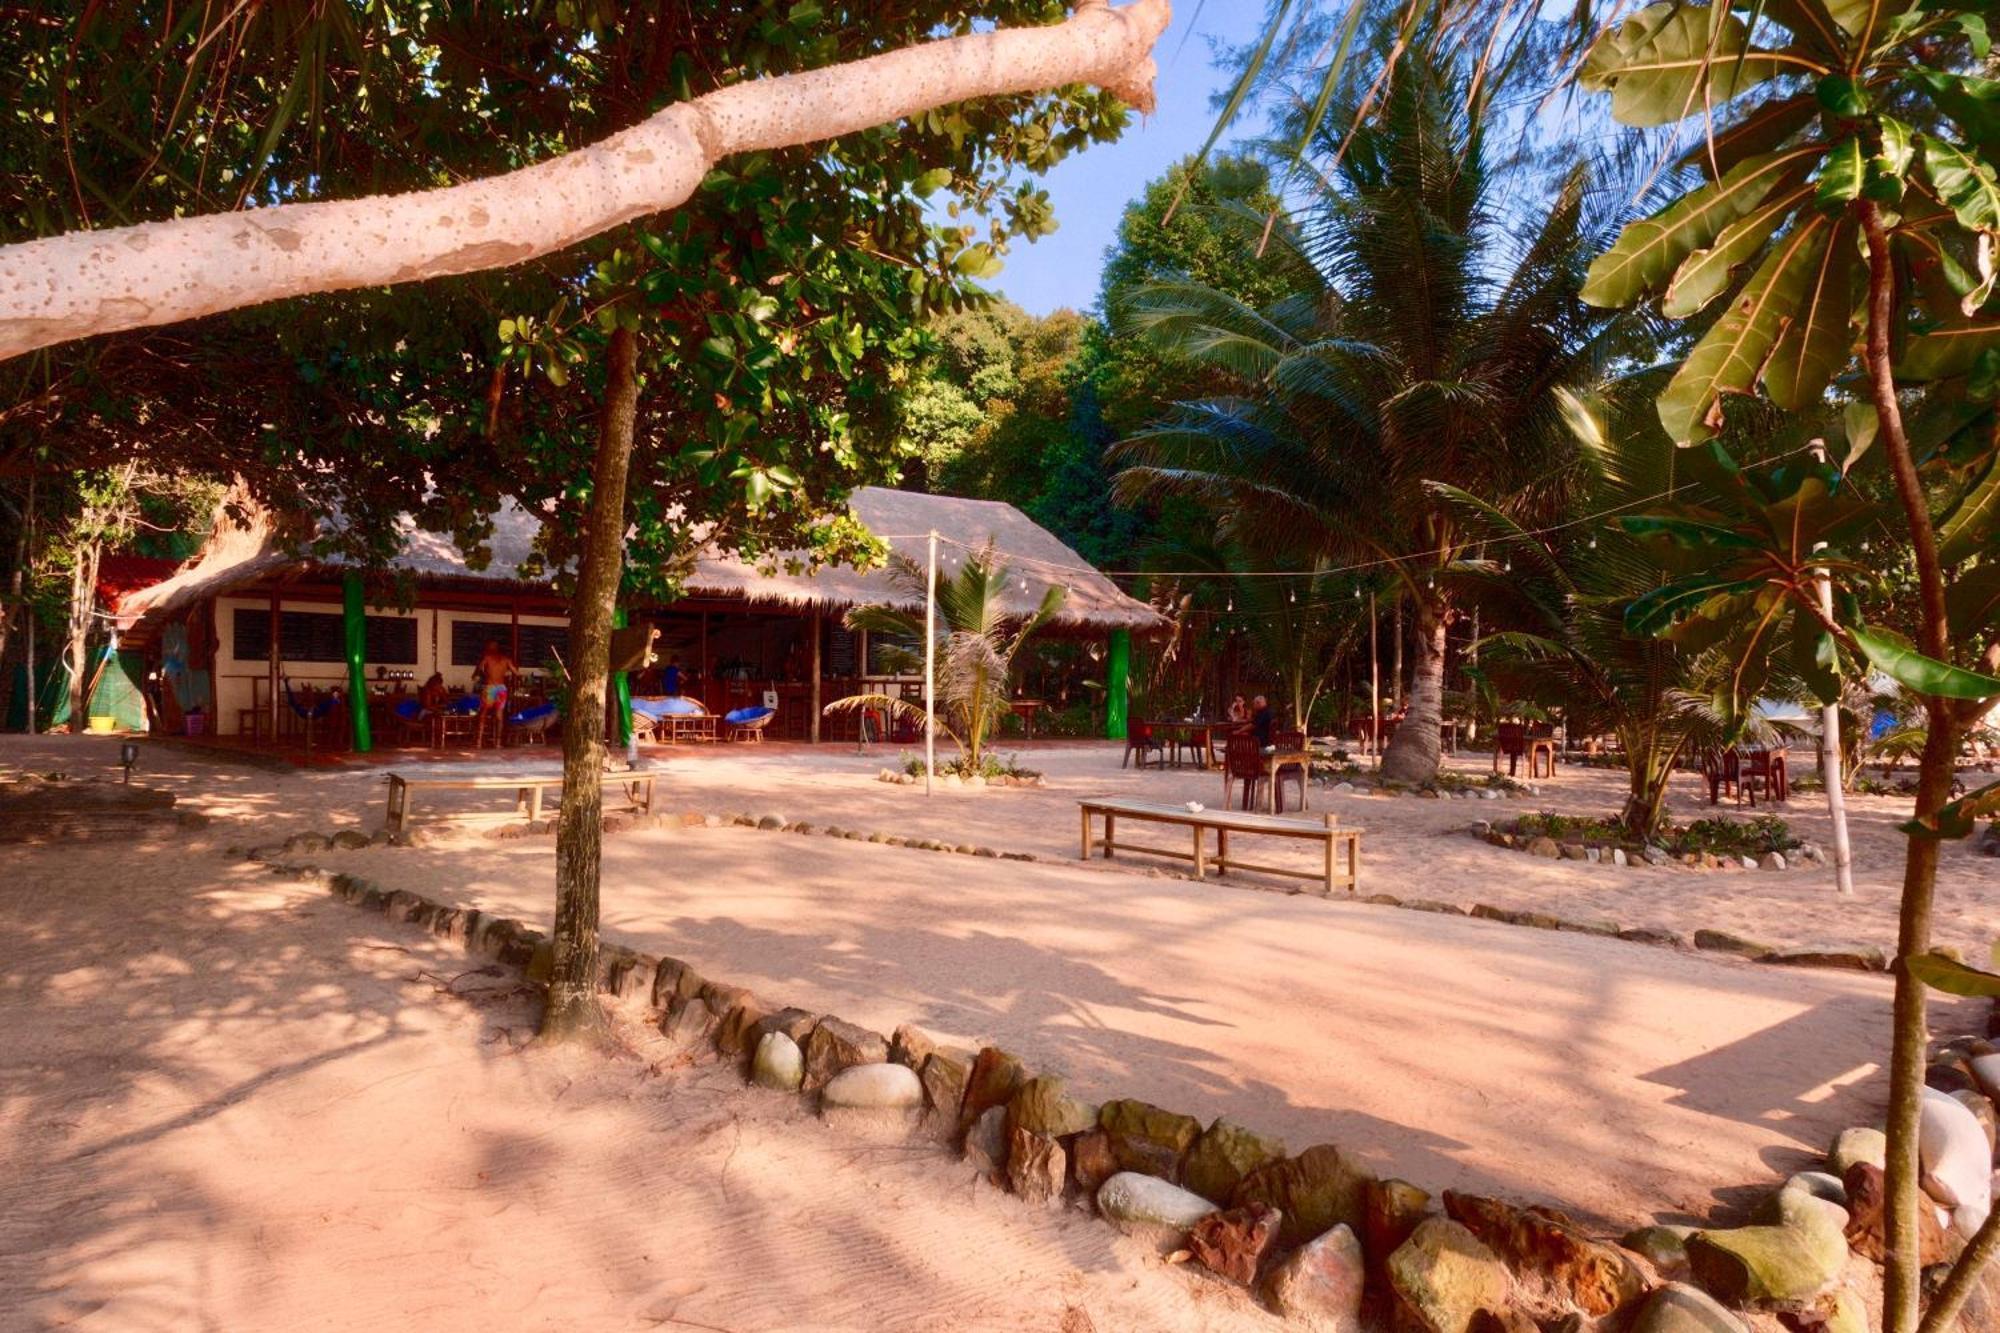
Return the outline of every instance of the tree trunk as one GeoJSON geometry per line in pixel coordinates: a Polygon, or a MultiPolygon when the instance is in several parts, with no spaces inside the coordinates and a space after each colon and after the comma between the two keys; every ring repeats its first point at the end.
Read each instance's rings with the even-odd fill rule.
{"type": "Polygon", "coordinates": [[[101,548],[98,542],[85,542],[77,548],[72,569],[67,640],[67,652],[70,678],[68,690],[70,734],[81,734],[86,730],[88,699],[88,652],[90,632],[95,609],[95,593],[101,548]]]}
{"type": "Polygon", "coordinates": [[[1418,785],[1436,778],[1440,762],[1443,678],[1445,660],[1446,614],[1442,604],[1415,603],[1416,630],[1413,680],[1406,713],[1397,728],[1380,770],[1385,779],[1418,785]]]}
{"type": "Polygon", "coordinates": [[[571,246],[629,220],[678,207],[724,155],[824,141],[974,98],[1035,92],[1077,83],[1094,84],[1145,112],[1153,107],[1151,49],[1170,19],[1170,0],[1140,0],[1114,11],[1104,0],[1078,0],[1074,16],[1060,24],[959,35],[817,70],[741,82],[664,109],[611,139],[503,175],[432,190],[333,202],[306,202],[74,233],[0,247],[0,360],[67,340],[124,329],[161,325],[283,298],[501,268],[571,246]]]}
{"type": "Polygon", "coordinates": [[[613,613],[622,570],[627,481],[634,437],[637,394],[637,335],[622,325],[612,333],[606,355],[607,373],[585,543],[570,614],[570,690],[564,728],[564,779],[557,829],[556,896],[551,973],[540,1035],[553,1041],[597,1032],[603,1020],[596,993],[602,829],[601,777],[606,753],[604,730],[613,613]]]}
{"type": "Polygon", "coordinates": [[[1406,636],[1402,600],[1399,596],[1392,606],[1392,670],[1391,674],[1392,712],[1401,711],[1405,700],[1405,644],[1406,636]]]}
{"type": "Polygon", "coordinates": [[[1674,763],[1680,751],[1679,746],[1664,754],[1658,752],[1657,738],[1649,736],[1634,744],[1631,738],[1622,738],[1627,757],[1629,782],[1628,795],[1620,817],[1621,824],[1627,833],[1640,841],[1651,841],[1658,829],[1671,783],[1674,763]]]}
{"type": "MultiPolygon", "coordinates": [[[[1925,986],[1908,972],[1906,960],[1928,951],[1939,848],[1938,839],[1912,836],[1907,841],[1895,973],[1886,1172],[1887,1212],[1883,1333],[1914,1333],[1919,1324],[1922,1279],[1919,1252],[1918,1208],[1928,1206],[1920,1192],[1919,1137],[1927,1041],[1925,986]]],[[[1894,293],[1888,236],[1875,203],[1863,200],[1856,207],[1869,251],[1868,315],[1865,358],[1882,438],[1910,535],[1920,594],[1919,650],[1943,662],[1951,659],[1942,572],[1927,502],[1904,429],[1893,379],[1890,347],[1894,293]]],[[[1929,727],[1919,769],[1914,814],[1920,820],[1935,815],[1950,799],[1957,731],[1954,709],[1943,699],[1925,696],[1929,727]]]]}

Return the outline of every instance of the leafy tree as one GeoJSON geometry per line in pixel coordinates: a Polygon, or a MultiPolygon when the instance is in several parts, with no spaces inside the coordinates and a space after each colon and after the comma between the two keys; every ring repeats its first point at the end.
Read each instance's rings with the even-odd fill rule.
{"type": "Polygon", "coordinates": [[[1328,182],[1293,226],[1275,225],[1265,259],[1289,294],[1263,308],[1197,283],[1154,282],[1131,301],[1137,324],[1227,381],[1229,392],[1189,403],[1119,446],[1121,496],[1192,496],[1212,509],[1230,537],[1290,553],[1290,564],[1373,562],[1401,588],[1415,615],[1416,664],[1409,712],[1383,767],[1393,779],[1422,783],[1438,770],[1446,630],[1457,613],[1452,577],[1472,537],[1455,508],[1425,487],[1430,478],[1449,478],[1526,519],[1555,513],[1577,480],[1577,454],[1558,407],[1560,390],[1591,388],[1623,349],[1622,326],[1578,301],[1585,263],[1608,236],[1581,170],[1572,171],[1545,214],[1523,235],[1514,235],[1500,215],[1484,116],[1490,102],[1446,56],[1403,62],[1376,115],[1343,140],[1322,135],[1312,161],[1328,182]]]}
{"type": "MultiPolygon", "coordinates": [[[[50,105],[64,100],[70,50],[103,48],[107,80],[76,129],[138,150],[108,149],[103,177],[143,173],[154,146],[176,166],[150,194],[113,181],[129,217],[165,217],[205,205],[210,156],[237,181],[254,171],[262,236],[286,229],[314,272],[260,252],[267,274],[230,273],[144,310],[100,308],[25,328],[30,341],[209,310],[280,294],[492,268],[602,233],[541,263],[485,278],[440,278],[420,292],[316,298],[278,323],[330,308],[347,336],[299,346],[297,378],[346,401],[341,434],[290,456],[338,478],[350,546],[385,555],[400,511],[476,544],[498,496],[515,492],[546,518],[549,565],[572,580],[573,718],[602,713],[612,601],[625,574],[628,518],[637,520],[633,585],[670,588],[675,556],[703,523],[751,552],[815,542],[826,555],[860,554],[859,529],[811,520],[884,466],[884,389],[913,325],[964,300],[967,279],[990,274],[1009,237],[1051,227],[1045,194],[1010,182],[1122,127],[1124,103],[1077,77],[1141,98],[1146,51],[1165,14],[1152,0],[1114,13],[1086,0],[1069,26],[1033,32],[1066,14],[1053,0],[989,0],[921,9],[744,3],[727,6],[592,5],[543,23],[531,8],[324,10],[160,27],[121,7],[36,39],[50,105]],[[149,72],[213,48],[243,54],[243,63],[190,67],[217,84],[191,117],[163,111],[149,72]],[[942,189],[987,227],[932,225],[922,198],[942,189]],[[545,186],[623,154],[586,197],[545,186]],[[370,192],[470,177],[475,189],[378,197],[370,192]],[[901,127],[878,126],[864,110],[887,90],[901,127]],[[297,117],[300,106],[353,104],[352,118],[297,117]],[[343,197],[356,206],[296,215],[294,202],[343,197]],[[386,229],[397,243],[355,246],[356,227],[386,229]],[[642,181],[658,169],[672,179],[658,194],[642,181]],[[958,62],[993,55],[983,73],[958,62]],[[535,162],[528,177],[494,174],[535,162]]],[[[566,795],[559,820],[555,962],[544,1029],[553,1036],[594,1023],[600,735],[592,725],[566,728],[566,795]]],[[[145,232],[158,257],[198,257],[243,224],[208,217],[145,232]]],[[[61,184],[73,152],[17,122],[42,179],[61,184]]],[[[0,266],[18,266],[103,241],[70,237],[0,250],[0,266]]],[[[146,297],[150,278],[109,264],[95,291],[146,297]]],[[[59,398],[67,369],[50,364],[44,382],[59,398]]]]}
{"type": "Polygon", "coordinates": [[[1677,318],[1726,302],[1658,400],[1660,420],[1677,442],[1695,444],[1719,432],[1727,396],[1763,391],[1782,408],[1805,409],[1852,367],[1874,418],[1915,569],[1920,616],[1914,643],[1862,618],[1858,597],[1845,597],[1829,615],[1817,600],[1816,572],[1851,575],[1858,553],[1842,548],[1846,501],[1828,468],[1802,468],[1761,498],[1828,543],[1819,551],[1791,533],[1688,524],[1669,533],[1715,557],[1716,571],[1635,607],[1635,622],[1654,625],[1676,608],[1718,619],[1747,596],[1774,622],[1786,611],[1818,621],[1822,664],[1836,643],[1923,696],[1927,723],[1904,875],[1892,1054],[1885,1320],[1889,1333],[1940,1333],[1954,1320],[1982,1266],[2000,1246],[2000,1218],[1989,1220],[1930,1306],[1920,1314],[1918,1129],[1926,1042],[1924,981],[1940,836],[1968,832],[1977,809],[2000,802],[2000,792],[1951,802],[1957,739],[2000,690],[2000,639],[1983,555],[2000,516],[2000,463],[1989,404],[2000,359],[1990,266],[1981,261],[2000,229],[1995,85],[1982,76],[1988,41],[1984,12],[1963,6],[1799,1],[1777,6],[1652,4],[1597,38],[1579,74],[1585,87],[1610,93],[1613,115],[1630,126],[1713,125],[1688,159],[1703,181],[1655,215],[1633,224],[1593,267],[1586,297],[1610,307],[1656,297],[1677,318]],[[1902,387],[1923,384],[1932,398],[1959,405],[1952,428],[1927,441],[1906,428],[1902,387]]]}

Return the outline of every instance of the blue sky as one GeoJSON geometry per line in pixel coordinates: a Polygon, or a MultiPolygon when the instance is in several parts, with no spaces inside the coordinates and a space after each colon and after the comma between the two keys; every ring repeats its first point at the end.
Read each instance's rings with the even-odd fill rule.
{"type": "Polygon", "coordinates": [[[1156,48],[1158,110],[1149,118],[1137,118],[1117,143],[1091,147],[1055,167],[1043,180],[1060,226],[1057,232],[1031,244],[1017,243],[1006,257],[1004,270],[987,285],[1037,315],[1063,307],[1085,309],[1095,301],[1104,253],[1113,240],[1124,206],[1177,159],[1200,148],[1215,122],[1210,95],[1225,86],[1228,76],[1212,67],[1210,38],[1238,46],[1259,33],[1266,10],[1263,0],[1177,0],[1171,25],[1156,48]]]}

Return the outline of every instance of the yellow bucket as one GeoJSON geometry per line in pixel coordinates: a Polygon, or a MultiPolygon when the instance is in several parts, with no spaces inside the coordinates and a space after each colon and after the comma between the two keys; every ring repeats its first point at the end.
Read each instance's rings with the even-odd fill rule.
{"type": "Polygon", "coordinates": [[[88,721],[88,731],[94,734],[109,734],[117,729],[117,720],[115,716],[105,715],[90,715],[88,721]]]}

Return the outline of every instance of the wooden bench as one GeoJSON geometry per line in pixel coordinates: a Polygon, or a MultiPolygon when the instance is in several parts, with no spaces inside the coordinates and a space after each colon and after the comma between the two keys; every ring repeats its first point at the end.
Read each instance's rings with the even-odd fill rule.
{"type": "MultiPolygon", "coordinates": [[[[476,776],[416,776],[399,773],[387,774],[388,790],[386,826],[391,833],[405,830],[412,811],[411,794],[419,790],[511,791],[515,794],[516,810],[532,821],[540,819],[545,789],[553,787],[560,793],[564,777],[559,773],[488,774],[476,776]]],[[[607,791],[615,786],[623,788],[631,810],[651,812],[655,773],[642,770],[630,772],[605,772],[599,779],[607,791]]]]}
{"type": "Polygon", "coordinates": [[[1329,895],[1337,888],[1357,888],[1360,830],[1339,828],[1333,813],[1315,821],[1241,811],[1190,810],[1181,805],[1122,799],[1080,801],[1083,860],[1099,845],[1108,860],[1119,846],[1114,837],[1118,818],[1178,826],[1192,830],[1192,849],[1188,852],[1123,844],[1126,849],[1192,861],[1196,879],[1204,878],[1211,861],[1204,842],[1207,830],[1216,832],[1216,851],[1212,861],[1219,877],[1232,868],[1313,881],[1323,881],[1329,895]],[[1267,835],[1321,842],[1324,848],[1323,870],[1303,871],[1247,862],[1230,856],[1230,833],[1267,835]],[[1093,817],[1102,816],[1104,829],[1101,842],[1093,839],[1093,817]],[[1346,848],[1344,875],[1337,870],[1336,847],[1346,848]]]}

